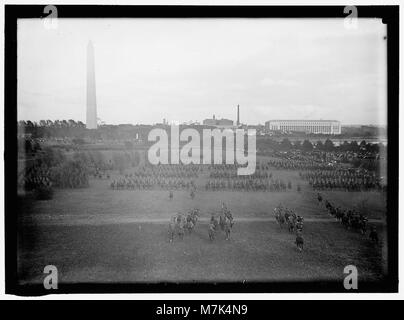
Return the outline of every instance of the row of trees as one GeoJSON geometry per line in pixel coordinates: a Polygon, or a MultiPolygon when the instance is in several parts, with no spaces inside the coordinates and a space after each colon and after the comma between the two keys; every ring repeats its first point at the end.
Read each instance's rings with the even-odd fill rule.
{"type": "Polygon", "coordinates": [[[257,146],[258,150],[266,150],[271,149],[277,151],[281,151],[300,150],[308,152],[314,150],[325,151],[329,152],[338,151],[345,152],[349,151],[356,152],[365,151],[363,152],[379,153],[384,151],[385,147],[382,143],[376,144],[368,143],[364,140],[359,143],[356,141],[350,141],[352,142],[345,141],[337,147],[332,140],[328,139],[323,142],[320,140],[315,143],[313,143],[308,140],[301,141],[297,140],[292,142],[286,138],[279,142],[272,139],[257,139],[257,146]]]}
{"type": "Polygon", "coordinates": [[[133,125],[129,124],[115,125],[101,125],[96,129],[89,130],[83,122],[71,119],[67,120],[41,120],[38,122],[21,120],[17,122],[18,133],[29,135],[33,138],[68,138],[75,139],[79,143],[85,139],[130,140],[136,138],[141,139],[147,137],[148,132],[153,128],[149,125],[133,125]]]}

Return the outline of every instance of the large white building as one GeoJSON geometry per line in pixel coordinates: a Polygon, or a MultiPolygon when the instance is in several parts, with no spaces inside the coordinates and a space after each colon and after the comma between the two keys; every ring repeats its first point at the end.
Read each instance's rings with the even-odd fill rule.
{"type": "Polygon", "coordinates": [[[339,121],[333,120],[270,120],[265,123],[266,130],[269,131],[295,132],[301,132],[319,134],[341,134],[341,125],[339,121]]]}

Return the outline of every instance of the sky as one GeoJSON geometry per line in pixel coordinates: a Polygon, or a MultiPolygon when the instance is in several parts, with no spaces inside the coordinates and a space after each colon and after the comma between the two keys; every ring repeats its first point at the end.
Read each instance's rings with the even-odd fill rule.
{"type": "Polygon", "coordinates": [[[386,26],[378,19],[359,19],[356,30],[346,28],[342,19],[123,19],[58,19],[56,29],[47,28],[42,19],[19,19],[17,36],[18,120],[72,119],[86,122],[86,92],[87,44],[91,40],[94,46],[97,105],[98,117],[107,124],[134,123],[152,124],[166,119],[170,122],[200,121],[213,116],[236,120],[236,110],[239,103],[241,123],[262,124],[269,120],[282,119],[315,119],[338,120],[343,124],[387,124],[387,55],[386,26]]]}

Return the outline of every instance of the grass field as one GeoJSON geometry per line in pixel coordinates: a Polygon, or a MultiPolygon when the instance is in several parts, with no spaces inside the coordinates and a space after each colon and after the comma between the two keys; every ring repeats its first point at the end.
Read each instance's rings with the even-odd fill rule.
{"type": "Polygon", "coordinates": [[[275,171],[274,175],[293,182],[294,188],[285,192],[215,192],[198,191],[193,201],[186,191],[174,191],[174,200],[168,201],[168,191],[110,191],[108,180],[91,180],[90,188],[70,190],[57,190],[52,201],[33,201],[28,198],[19,201],[19,248],[18,255],[19,277],[21,283],[42,282],[44,266],[50,264],[57,266],[59,271],[59,281],[68,283],[75,282],[204,281],[245,281],[343,280],[343,268],[351,263],[357,266],[360,280],[380,280],[386,267],[385,206],[385,196],[377,192],[356,193],[338,192],[323,192],[325,198],[342,207],[352,207],[362,203],[381,234],[382,244],[374,245],[365,237],[354,231],[346,230],[329,216],[323,206],[318,205],[316,195],[293,171],[275,171]],[[295,236],[282,229],[273,221],[273,209],[280,203],[294,209],[306,219],[304,228],[305,250],[299,253],[294,244],[295,236]],[[174,243],[168,243],[167,222],[173,213],[187,210],[194,207],[201,209],[201,222],[196,226],[195,233],[186,236],[183,241],[175,239],[174,243]],[[223,233],[213,242],[208,241],[206,221],[211,213],[219,210],[224,200],[236,219],[230,241],[225,241],[223,233]],[[295,185],[299,182],[302,186],[302,192],[296,192],[295,185]]]}
{"type": "Polygon", "coordinates": [[[197,226],[195,232],[181,240],[177,239],[172,243],[168,242],[166,225],[157,223],[132,223],[118,224],[62,226],[35,226],[25,227],[21,241],[20,262],[20,278],[22,283],[31,282],[41,282],[43,278],[43,266],[50,264],[58,267],[60,282],[107,282],[170,281],[174,282],[189,281],[260,281],[343,280],[343,267],[352,264],[358,267],[359,281],[376,280],[382,276],[383,260],[381,247],[373,245],[358,233],[345,231],[341,226],[331,222],[310,222],[305,225],[305,250],[299,253],[294,244],[294,236],[285,230],[281,230],[274,222],[242,222],[235,224],[231,240],[226,241],[223,234],[219,234],[213,243],[209,241],[207,235],[207,226],[204,222],[197,226]]]}

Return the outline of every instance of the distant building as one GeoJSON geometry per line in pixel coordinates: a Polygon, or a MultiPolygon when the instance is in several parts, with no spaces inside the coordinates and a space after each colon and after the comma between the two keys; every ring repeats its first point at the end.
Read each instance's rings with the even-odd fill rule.
{"type": "Polygon", "coordinates": [[[256,125],[247,125],[245,129],[255,129],[256,131],[256,135],[263,135],[264,133],[264,129],[265,129],[264,125],[260,124],[256,125]]]}
{"type": "Polygon", "coordinates": [[[203,120],[203,125],[209,126],[213,126],[219,128],[229,128],[234,126],[234,124],[233,120],[225,119],[216,119],[215,116],[214,114],[212,119],[207,119],[203,120]]]}
{"type": "Polygon", "coordinates": [[[339,121],[333,120],[270,120],[265,123],[266,130],[269,131],[295,132],[299,132],[319,134],[341,134],[341,125],[339,121]]]}

